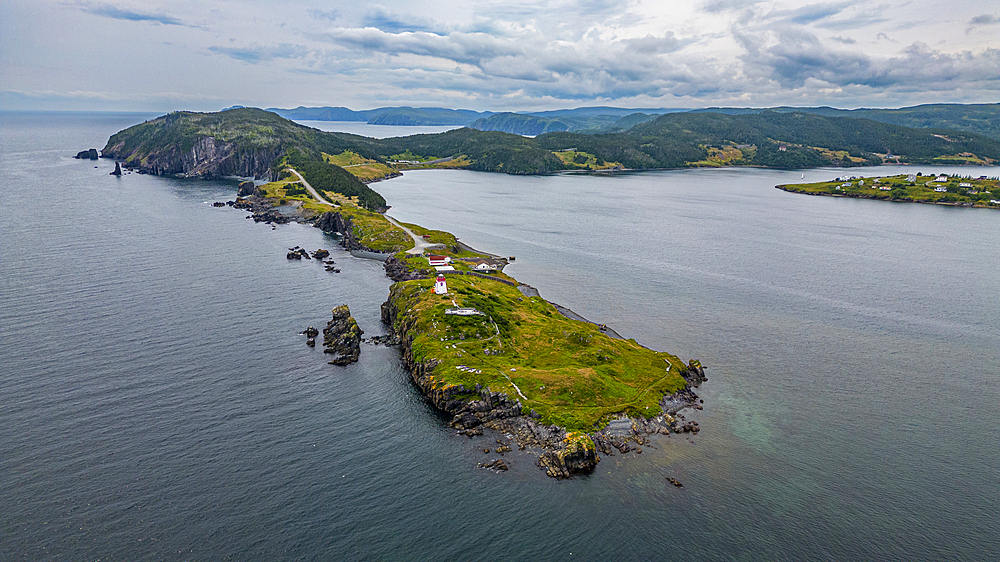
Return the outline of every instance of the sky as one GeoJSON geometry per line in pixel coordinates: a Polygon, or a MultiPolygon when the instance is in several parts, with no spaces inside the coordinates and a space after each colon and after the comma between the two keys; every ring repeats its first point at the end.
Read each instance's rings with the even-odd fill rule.
{"type": "Polygon", "coordinates": [[[777,106],[900,107],[925,103],[1000,103],[1000,4],[995,0],[823,1],[685,0],[472,0],[382,0],[377,3],[299,0],[3,0],[0,4],[0,110],[214,111],[233,105],[265,107],[342,106],[357,110],[391,106],[467,108],[482,111],[529,111],[602,105],[636,108],[755,107],[777,106]]]}

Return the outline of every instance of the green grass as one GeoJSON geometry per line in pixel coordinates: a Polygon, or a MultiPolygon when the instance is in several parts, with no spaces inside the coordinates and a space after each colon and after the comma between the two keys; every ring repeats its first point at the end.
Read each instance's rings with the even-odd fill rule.
{"type": "Polygon", "coordinates": [[[621,413],[650,416],[660,414],[659,401],[663,395],[675,392],[686,385],[680,374],[684,364],[675,356],[642,347],[632,340],[614,340],[599,332],[595,325],[565,318],[543,299],[525,297],[514,287],[485,279],[467,276],[448,276],[449,296],[434,295],[432,279],[394,284],[390,296],[400,313],[399,322],[408,326],[413,339],[412,350],[415,361],[439,360],[434,372],[436,384],[473,386],[477,383],[521,400],[526,410],[533,409],[540,413],[542,423],[559,425],[569,430],[592,431],[621,413]],[[471,306],[489,315],[462,317],[446,315],[445,310],[454,306],[453,301],[460,306],[471,306]],[[471,372],[458,368],[462,365],[482,372],[471,372]],[[526,397],[520,399],[515,384],[526,397]]]}
{"type": "Polygon", "coordinates": [[[397,172],[396,168],[381,163],[376,160],[364,157],[356,152],[348,150],[336,155],[323,153],[324,160],[335,165],[342,167],[363,182],[368,182],[379,179],[385,178],[397,172]]]}
{"type": "Polygon", "coordinates": [[[613,169],[622,166],[617,162],[607,162],[588,152],[572,150],[559,150],[552,153],[564,163],[568,167],[572,169],[600,170],[613,169]]]}
{"type": "Polygon", "coordinates": [[[379,213],[367,210],[359,206],[356,197],[347,197],[341,194],[326,191],[322,193],[326,199],[338,205],[332,207],[317,201],[307,192],[299,192],[293,188],[290,194],[289,186],[301,185],[293,175],[292,177],[262,185],[261,189],[267,198],[290,201],[302,201],[301,209],[313,216],[317,216],[327,211],[333,211],[351,219],[355,237],[360,243],[373,250],[382,252],[393,253],[413,247],[413,241],[405,232],[393,225],[379,213]]]}

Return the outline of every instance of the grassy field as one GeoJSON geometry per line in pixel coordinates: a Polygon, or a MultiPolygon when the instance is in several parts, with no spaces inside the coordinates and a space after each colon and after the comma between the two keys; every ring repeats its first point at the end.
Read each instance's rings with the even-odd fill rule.
{"type": "Polygon", "coordinates": [[[615,169],[621,167],[620,163],[614,162],[607,162],[598,158],[594,155],[586,152],[573,150],[566,150],[562,151],[555,151],[554,153],[564,164],[573,168],[591,170],[598,170],[615,169]]]}
{"type": "Polygon", "coordinates": [[[874,178],[852,179],[845,177],[825,182],[782,185],[777,187],[786,191],[818,195],[845,196],[909,202],[916,202],[950,204],[964,204],[985,207],[999,207],[990,200],[1000,200],[1000,182],[995,178],[977,179],[955,176],[947,176],[944,181],[936,181],[938,177],[934,175],[926,176],[913,174],[874,178]]]}
{"type": "Polygon", "coordinates": [[[520,399],[526,411],[533,409],[540,414],[542,423],[559,425],[569,430],[593,431],[620,414],[652,416],[660,413],[659,401],[663,395],[681,390],[686,384],[679,372],[685,367],[676,356],[644,348],[632,340],[615,340],[601,333],[595,325],[565,318],[549,303],[539,297],[524,297],[517,288],[483,278],[453,275],[447,278],[449,295],[434,294],[432,280],[409,281],[393,285],[390,296],[400,313],[399,322],[411,323],[410,334],[414,335],[412,349],[415,361],[439,360],[433,374],[437,384],[474,387],[477,383],[520,399]],[[475,308],[485,314],[481,316],[446,315],[444,310],[457,306],[475,308]]]}
{"type": "MultiPolygon", "coordinates": [[[[706,148],[708,155],[706,159],[688,163],[693,166],[704,167],[717,167],[733,165],[738,165],[744,163],[744,151],[733,145],[727,145],[720,147],[709,146],[704,148],[706,148]]],[[[752,155],[756,148],[750,147],[746,149],[752,155]]]]}
{"type": "Polygon", "coordinates": [[[342,167],[363,182],[368,182],[379,179],[385,178],[397,173],[396,168],[381,163],[375,160],[364,157],[353,151],[345,151],[339,154],[333,155],[322,153],[325,161],[342,167]]]}

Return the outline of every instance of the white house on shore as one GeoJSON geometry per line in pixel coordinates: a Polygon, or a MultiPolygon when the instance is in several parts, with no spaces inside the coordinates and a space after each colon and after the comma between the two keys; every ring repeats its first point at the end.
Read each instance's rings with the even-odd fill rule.
{"type": "Polygon", "coordinates": [[[445,256],[433,255],[426,255],[430,265],[434,267],[442,266],[446,265],[452,261],[450,257],[445,256]]]}

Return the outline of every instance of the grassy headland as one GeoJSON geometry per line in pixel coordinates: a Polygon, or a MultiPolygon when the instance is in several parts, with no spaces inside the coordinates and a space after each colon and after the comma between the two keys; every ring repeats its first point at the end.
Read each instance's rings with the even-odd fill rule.
{"type": "Polygon", "coordinates": [[[497,281],[469,276],[448,276],[449,295],[435,295],[432,279],[394,283],[388,298],[401,313],[396,321],[411,336],[414,361],[435,364],[433,376],[437,386],[489,387],[520,399],[526,415],[532,408],[540,417],[540,422],[587,433],[602,428],[607,421],[622,414],[638,417],[650,417],[661,414],[659,403],[663,396],[684,388],[687,383],[680,374],[686,367],[676,356],[647,349],[630,340],[615,340],[601,332],[596,325],[565,318],[551,304],[538,297],[526,297],[515,287],[497,281]],[[457,307],[471,307],[484,314],[469,316],[448,315],[445,310],[457,307]]]}
{"type": "MultiPolygon", "coordinates": [[[[325,189],[323,193],[336,207],[317,202],[294,176],[281,174],[284,178],[261,186],[260,192],[276,204],[295,204],[311,218],[328,211],[349,217],[355,240],[371,250],[393,253],[410,270],[427,278],[394,283],[388,299],[399,312],[394,328],[410,337],[410,351],[416,363],[435,364],[432,375],[437,386],[487,387],[520,400],[524,415],[534,409],[540,423],[586,432],[600,430],[609,419],[620,416],[651,417],[662,414],[659,403],[663,396],[687,387],[681,374],[687,367],[674,355],[650,350],[631,340],[612,339],[595,325],[565,317],[544,299],[522,295],[515,280],[499,271],[484,276],[470,275],[477,259],[495,261],[494,257],[467,249],[450,233],[406,224],[414,233],[442,246],[434,253],[451,257],[457,273],[447,275],[448,295],[433,293],[435,271],[424,256],[404,253],[414,245],[411,238],[379,213],[363,208],[357,197],[325,189]],[[482,314],[467,316],[446,314],[446,310],[458,307],[473,308],[482,314]]],[[[308,181],[326,176],[313,171],[308,181]]]]}

